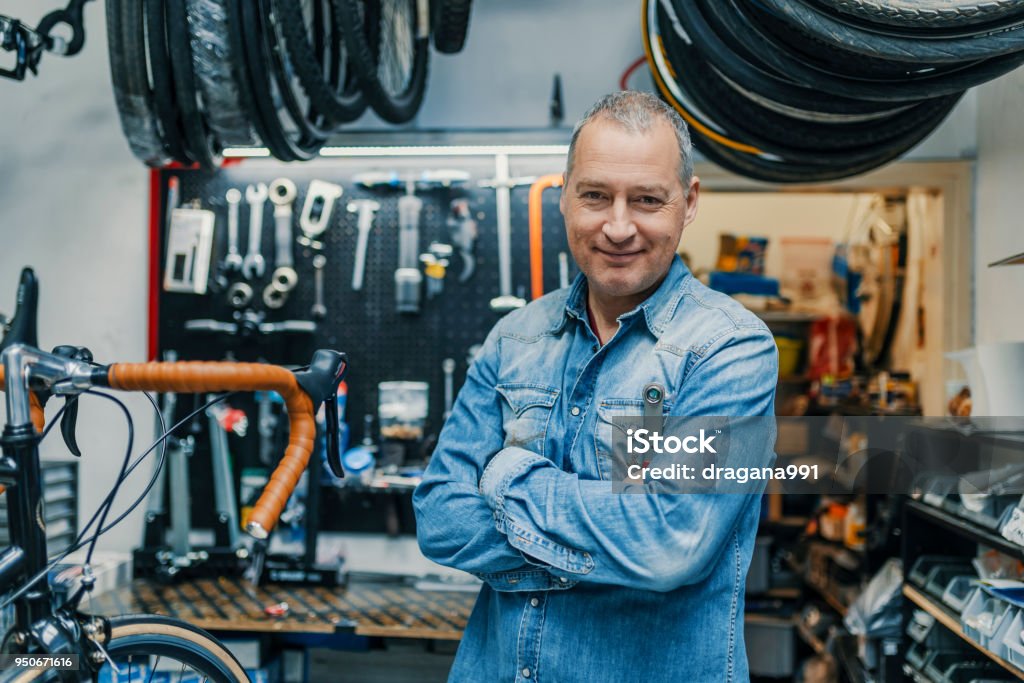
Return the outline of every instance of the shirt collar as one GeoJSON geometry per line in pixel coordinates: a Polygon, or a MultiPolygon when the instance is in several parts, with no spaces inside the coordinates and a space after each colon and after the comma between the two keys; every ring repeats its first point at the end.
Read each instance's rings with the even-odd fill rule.
{"type": "MultiPolygon", "coordinates": [[[[676,255],[664,280],[654,293],[632,310],[620,316],[619,320],[623,321],[638,316],[642,313],[648,329],[658,339],[673,316],[686,289],[683,285],[691,274],[689,270],[680,257],[676,255]]],[[[552,331],[558,331],[570,317],[583,321],[587,320],[587,281],[585,276],[580,272],[571,286],[565,303],[565,315],[558,318],[552,331]]]]}

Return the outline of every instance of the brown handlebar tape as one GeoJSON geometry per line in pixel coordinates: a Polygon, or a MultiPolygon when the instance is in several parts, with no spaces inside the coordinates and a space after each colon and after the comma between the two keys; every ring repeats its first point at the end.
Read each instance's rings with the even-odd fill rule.
{"type": "Polygon", "coordinates": [[[253,363],[211,362],[184,362],[166,363],[152,362],[135,364],[113,364],[108,369],[108,382],[112,388],[124,390],[190,393],[230,391],[276,391],[284,400],[289,420],[289,442],[285,455],[275,470],[250,515],[247,530],[258,538],[266,537],[275,525],[309,460],[315,441],[316,428],[313,412],[313,402],[298,384],[292,371],[277,366],[253,363]]]}
{"type": "MultiPolygon", "coordinates": [[[[30,393],[30,401],[31,419],[34,427],[37,433],[41,433],[45,427],[45,419],[43,407],[35,393],[30,393]]],[[[5,374],[4,367],[0,364],[0,390],[3,390],[5,383],[5,374]]],[[[0,494],[5,493],[6,487],[4,486],[0,485],[0,494]]]]}

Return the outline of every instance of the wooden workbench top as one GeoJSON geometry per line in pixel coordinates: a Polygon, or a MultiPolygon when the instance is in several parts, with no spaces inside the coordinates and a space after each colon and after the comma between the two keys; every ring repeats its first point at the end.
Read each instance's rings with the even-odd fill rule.
{"type": "Polygon", "coordinates": [[[168,585],[142,580],[96,597],[82,606],[91,612],[108,616],[145,613],[177,617],[206,630],[284,633],[330,634],[345,630],[357,635],[448,640],[459,640],[477,596],[476,592],[452,591],[425,591],[400,583],[373,583],[355,582],[340,588],[316,588],[272,585],[257,587],[240,578],[221,577],[178,582],[168,585]],[[277,616],[266,609],[282,603],[288,604],[287,613],[277,616]]]}

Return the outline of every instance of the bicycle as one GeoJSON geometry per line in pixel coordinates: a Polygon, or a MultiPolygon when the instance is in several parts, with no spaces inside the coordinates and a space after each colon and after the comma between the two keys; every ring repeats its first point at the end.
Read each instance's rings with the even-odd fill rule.
{"type": "MultiPolygon", "coordinates": [[[[196,680],[230,683],[250,680],[236,658],[209,633],[176,619],[152,615],[108,617],[85,614],[78,607],[95,583],[88,564],[97,539],[121,520],[145,498],[163,464],[162,456],[150,484],[123,515],[106,525],[106,519],[120,485],[139,462],[166,440],[172,430],[163,429],[157,441],[131,464],[131,416],[121,404],[129,420],[129,446],[120,473],[110,493],[70,549],[51,562],[47,560],[38,445],[60,417],[62,433],[72,452],[77,452],[74,434],[78,398],[89,393],[120,402],[102,389],[129,391],[222,392],[272,390],[284,397],[290,425],[289,446],[247,521],[246,531],[258,540],[267,538],[307,464],[316,438],[315,414],[322,402],[326,410],[328,465],[337,476],[343,476],[338,449],[336,390],[348,367],[345,354],[330,350],[317,350],[309,366],[295,371],[272,365],[226,362],[158,362],[102,365],[94,363],[87,349],[62,345],[49,354],[39,349],[35,336],[38,283],[31,269],[21,271],[16,312],[0,345],[0,384],[5,387],[7,422],[0,437],[0,484],[6,487],[11,545],[0,554],[0,595],[13,591],[5,602],[15,606],[14,626],[5,634],[2,652],[16,656],[7,663],[16,667],[42,663],[46,668],[10,668],[0,672],[0,683],[46,680],[94,680],[105,674],[129,675],[142,671],[143,680],[164,680],[165,672],[194,675],[196,680]],[[45,578],[49,569],[73,550],[89,545],[81,586],[62,604],[57,604],[45,578]],[[65,404],[47,427],[44,422],[44,405],[52,397],[64,397],[65,404]],[[77,670],[57,669],[53,665],[71,664],[77,657],[77,670]],[[99,519],[94,536],[84,536],[99,519]]],[[[227,397],[227,393],[200,408],[227,397]]]]}

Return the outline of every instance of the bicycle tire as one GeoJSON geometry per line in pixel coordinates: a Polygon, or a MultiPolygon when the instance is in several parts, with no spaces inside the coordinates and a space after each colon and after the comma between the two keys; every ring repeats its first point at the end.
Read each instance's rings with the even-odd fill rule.
{"type": "Polygon", "coordinates": [[[152,83],[154,110],[161,130],[160,134],[166,149],[174,161],[186,165],[192,164],[183,144],[181,126],[175,101],[167,43],[164,13],[164,0],[146,0],[143,9],[145,14],[147,46],[152,83]]]}
{"type": "Polygon", "coordinates": [[[403,124],[411,120],[419,110],[425,93],[429,59],[429,31],[421,28],[417,0],[384,0],[380,2],[367,2],[361,11],[361,0],[337,0],[347,48],[367,102],[380,118],[392,124],[403,124]],[[408,76],[403,83],[382,83],[381,70],[387,68],[393,60],[385,59],[382,51],[385,47],[392,48],[399,43],[389,31],[380,31],[391,23],[396,32],[402,31],[413,41],[410,46],[411,60],[408,76]],[[393,7],[400,3],[410,9],[405,22],[388,21],[389,15],[384,11],[375,19],[374,12],[384,6],[393,7]]]}
{"type": "Polygon", "coordinates": [[[165,3],[167,35],[179,37],[168,45],[177,105],[180,113],[184,135],[183,144],[193,161],[206,170],[215,170],[221,163],[220,144],[207,125],[200,108],[199,99],[193,68],[193,60],[187,15],[184,3],[175,1],[165,3]]]}
{"type": "Polygon", "coordinates": [[[736,0],[718,0],[707,2],[675,0],[673,6],[699,50],[731,79],[763,94],[764,86],[757,83],[757,71],[766,72],[793,81],[810,90],[847,98],[888,103],[904,103],[959,93],[968,88],[996,77],[1024,63],[1024,52],[990,59],[973,66],[948,74],[883,83],[869,82],[827,74],[805,63],[764,34],[764,30],[744,12],[735,7],[736,0]],[[719,12],[722,18],[733,23],[738,35],[743,35],[750,44],[750,50],[758,55],[758,64],[750,64],[739,57],[708,24],[701,9],[721,10],[729,6],[729,13],[719,12]]]}
{"type": "Polygon", "coordinates": [[[431,9],[431,28],[434,46],[437,51],[443,54],[456,54],[462,51],[467,36],[472,6],[472,0],[434,0],[431,9]]]}
{"type": "Polygon", "coordinates": [[[920,37],[908,37],[872,32],[843,21],[803,0],[757,0],[763,5],[797,30],[857,54],[898,62],[902,61],[912,64],[946,64],[988,59],[1014,53],[1024,49],[1024,24],[1019,24],[988,33],[980,33],[964,38],[937,38],[923,41],[920,37]]]}
{"type": "MultiPolygon", "coordinates": [[[[306,96],[315,109],[334,126],[353,121],[359,118],[367,107],[366,100],[355,79],[343,78],[340,93],[336,83],[332,83],[330,75],[325,75],[321,60],[316,57],[316,49],[310,41],[310,37],[301,5],[293,0],[272,0],[272,8],[279,22],[288,56],[306,96]]],[[[336,51],[342,47],[344,40],[340,37],[341,27],[335,26],[336,51]]],[[[337,0],[331,0],[333,22],[340,24],[337,8],[337,0]]]]}
{"type": "MultiPolygon", "coordinates": [[[[105,648],[113,660],[122,660],[127,657],[155,655],[162,657],[172,657],[192,667],[199,674],[216,683],[229,683],[248,682],[249,678],[237,660],[223,645],[207,632],[180,620],[156,615],[132,615],[111,618],[111,639],[105,648]]],[[[29,683],[35,681],[59,680],[60,672],[52,669],[20,670],[10,669],[0,674],[0,683],[29,683]]]]}
{"type": "Polygon", "coordinates": [[[134,156],[150,167],[162,167],[172,159],[165,147],[157,126],[146,68],[146,62],[143,19],[140,4],[129,1],[109,0],[106,4],[106,13],[108,40],[108,57],[116,104],[123,133],[134,156]]]}
{"type": "Polygon", "coordinates": [[[958,0],[842,0],[816,0],[818,4],[837,13],[872,23],[904,27],[937,28],[947,28],[988,24],[992,25],[1021,18],[1024,14],[1019,0],[993,0],[965,2],[958,0]]]}
{"type": "Polygon", "coordinates": [[[229,36],[228,14],[225,0],[185,0],[195,79],[204,102],[207,123],[222,144],[234,146],[249,146],[261,144],[249,119],[249,113],[240,91],[236,63],[238,56],[233,49],[229,36]]]}

